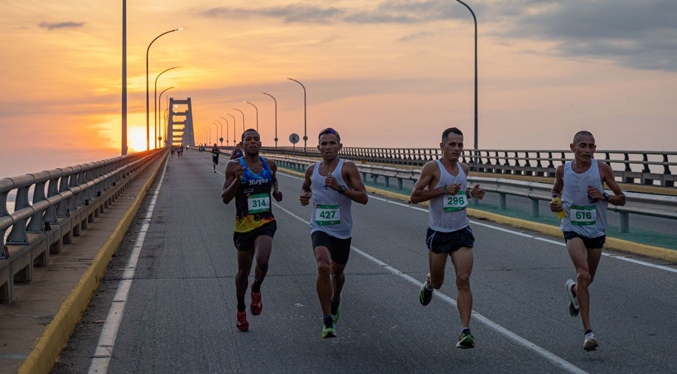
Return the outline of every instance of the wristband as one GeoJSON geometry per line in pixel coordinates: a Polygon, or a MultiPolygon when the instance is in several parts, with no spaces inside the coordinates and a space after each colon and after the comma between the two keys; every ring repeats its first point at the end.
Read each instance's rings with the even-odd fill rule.
{"type": "Polygon", "coordinates": [[[474,197],[472,193],[472,190],[470,189],[468,189],[468,191],[467,195],[469,198],[473,198],[474,197]]]}

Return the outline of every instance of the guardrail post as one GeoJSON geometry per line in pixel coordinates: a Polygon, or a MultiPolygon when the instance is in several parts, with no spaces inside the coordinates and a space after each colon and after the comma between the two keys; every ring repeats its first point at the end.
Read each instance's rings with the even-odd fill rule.
{"type": "Polygon", "coordinates": [[[539,200],[535,199],[531,199],[531,215],[534,217],[539,217],[539,200]]]}
{"type": "MultiPolygon", "coordinates": [[[[70,198],[68,199],[64,199],[58,204],[57,209],[57,217],[64,218],[69,217],[69,202],[70,198]]],[[[60,185],[59,190],[60,194],[69,190],[69,175],[62,171],[62,175],[60,181],[60,185]]],[[[71,170],[72,173],[72,167],[71,170]]]]}
{"type": "MultiPolygon", "coordinates": [[[[13,223],[13,225],[9,235],[8,235],[6,243],[8,244],[23,245],[29,244],[26,232],[26,226],[27,218],[13,223]]],[[[18,189],[16,197],[15,206],[15,212],[25,208],[30,207],[28,199],[28,193],[29,187],[23,187],[18,189]]]]}
{"type": "Polygon", "coordinates": [[[385,187],[389,187],[389,177],[387,176],[383,177],[385,178],[385,187]]]}
{"type": "MultiPolygon", "coordinates": [[[[9,211],[8,213],[6,204],[8,193],[6,192],[4,193],[0,193],[0,220],[8,216],[9,216],[9,211]]],[[[0,229],[0,259],[5,259],[4,245],[4,241],[6,229],[0,229]]]]}
{"type": "MultiPolygon", "coordinates": [[[[31,216],[27,229],[27,232],[32,233],[40,233],[44,232],[44,225],[43,212],[37,212],[31,216]]],[[[34,185],[33,198],[33,204],[35,204],[46,199],[45,196],[45,182],[41,182],[34,185]]]]}
{"type": "Polygon", "coordinates": [[[398,178],[398,188],[399,190],[403,190],[403,182],[402,178],[398,178]]]}
{"type": "Polygon", "coordinates": [[[508,196],[504,193],[499,193],[499,209],[502,210],[506,210],[507,204],[506,197],[508,196]]]}
{"type": "Polygon", "coordinates": [[[363,179],[363,183],[367,183],[367,173],[365,172],[360,173],[362,174],[363,179]]]}
{"type": "Polygon", "coordinates": [[[628,233],[629,231],[629,213],[623,212],[619,212],[620,216],[620,232],[623,233],[628,233]]]}
{"type": "Polygon", "coordinates": [[[374,174],[371,174],[372,180],[372,182],[375,184],[373,185],[377,185],[378,175],[374,174]]]}
{"type": "MultiPolygon", "coordinates": [[[[49,181],[47,197],[50,198],[54,196],[58,195],[58,183],[60,174],[52,174],[50,171],[50,177],[49,181]]],[[[57,211],[57,205],[51,205],[46,211],[44,218],[45,221],[51,224],[58,224],[57,211]]]]}

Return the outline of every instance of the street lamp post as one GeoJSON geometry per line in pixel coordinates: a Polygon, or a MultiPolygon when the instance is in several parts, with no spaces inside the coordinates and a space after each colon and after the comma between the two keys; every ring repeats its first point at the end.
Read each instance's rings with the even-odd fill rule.
{"type": "Polygon", "coordinates": [[[216,139],[218,143],[219,131],[219,124],[221,125],[221,129],[222,127],[222,123],[220,121],[216,120],[215,119],[212,123],[215,125],[216,139]],[[219,123],[215,123],[216,122],[217,122],[219,123]]]}
{"type": "MultiPolygon", "coordinates": [[[[474,145],[475,153],[477,156],[478,144],[478,75],[477,42],[478,38],[477,29],[477,20],[475,14],[469,6],[461,0],[456,0],[460,3],[466,7],[471,13],[473,17],[475,28],[475,85],[475,96],[474,119],[474,145]]],[[[474,160],[475,166],[477,165],[476,160],[474,160]]]]}
{"type": "MultiPolygon", "coordinates": [[[[161,92],[157,101],[158,103],[158,117],[162,116],[161,104],[161,100],[163,93],[171,89],[175,88],[175,86],[173,86],[161,91],[161,92]]],[[[163,118],[160,118],[159,123],[162,128],[160,132],[162,135],[163,131],[164,133],[165,142],[167,142],[167,133],[166,129],[162,123],[163,118]]]]}
{"type": "Polygon", "coordinates": [[[159,147],[158,146],[157,142],[158,138],[158,124],[159,120],[158,119],[159,115],[158,106],[157,84],[159,77],[165,73],[166,72],[177,68],[179,67],[172,67],[170,68],[165,70],[158,74],[155,80],[154,87],[154,110],[155,140],[155,148],[159,147]]]}
{"type": "Polygon", "coordinates": [[[278,138],[277,129],[277,101],[273,95],[263,92],[263,94],[268,96],[270,97],[274,100],[275,108],[275,139],[274,137],[275,144],[276,149],[277,147],[278,138]]]}
{"type": "Polygon", "coordinates": [[[243,127],[243,134],[245,130],[245,117],[244,113],[240,110],[236,108],[232,108],[235,110],[241,113],[243,118],[242,129],[243,127]]]}
{"type": "MultiPolygon", "coordinates": [[[[211,138],[211,129],[207,126],[203,128],[206,129],[208,133],[207,140],[209,141],[211,138]]],[[[206,141],[205,144],[207,143],[206,141]]]]}
{"type": "Polygon", "coordinates": [[[150,144],[149,121],[149,51],[152,45],[157,39],[166,34],[174,32],[183,30],[183,28],[176,29],[170,30],[163,33],[154,38],[148,46],[146,56],[146,118],[146,124],[147,146],[147,150],[151,149],[150,148],[150,144]]]}
{"type": "Polygon", "coordinates": [[[225,115],[229,115],[233,120],[234,123],[233,128],[234,139],[233,140],[233,146],[237,145],[236,144],[236,138],[237,140],[236,133],[236,121],[235,117],[231,114],[224,112],[225,115]]]}
{"type": "Polygon", "coordinates": [[[244,103],[247,103],[251,105],[255,108],[256,116],[256,129],[258,133],[259,129],[258,124],[259,126],[258,117],[258,109],[256,105],[248,101],[244,101],[244,103]]]}
{"type": "Polygon", "coordinates": [[[297,80],[290,78],[287,80],[291,80],[301,85],[303,89],[304,93],[304,138],[303,136],[304,144],[304,152],[308,151],[307,150],[307,139],[308,141],[307,132],[307,100],[306,89],[304,85],[300,82],[297,80]]]}
{"type": "MultiPolygon", "coordinates": [[[[172,146],[172,144],[168,138],[168,132],[169,108],[168,108],[164,110],[163,120],[164,122],[163,127],[163,131],[165,135],[165,146],[172,146]]],[[[171,141],[173,142],[173,138],[171,141]]]]}
{"type": "Polygon", "coordinates": [[[123,0],[122,19],[122,86],[121,121],[122,132],[121,137],[121,155],[127,155],[127,60],[126,56],[127,52],[126,43],[126,0],[123,0]]]}
{"type": "MultiPolygon", "coordinates": [[[[226,129],[226,146],[228,145],[229,139],[229,134],[228,136],[229,130],[229,122],[226,118],[222,117],[219,118],[224,119],[222,120],[226,121],[227,128],[226,129]]],[[[221,128],[221,134],[223,137],[223,128],[221,128]]]]}

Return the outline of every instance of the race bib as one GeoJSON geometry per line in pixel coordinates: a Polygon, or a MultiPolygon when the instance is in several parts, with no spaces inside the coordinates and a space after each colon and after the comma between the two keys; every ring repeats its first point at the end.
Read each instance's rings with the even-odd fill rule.
{"type": "Polygon", "coordinates": [[[336,225],[340,223],[340,211],[338,205],[321,205],[317,204],[315,211],[315,221],[320,225],[336,225]]]}
{"type": "Polygon", "coordinates": [[[248,198],[248,214],[252,214],[270,211],[270,198],[269,194],[257,194],[252,196],[248,198]]]}
{"type": "Polygon", "coordinates": [[[570,221],[572,225],[582,226],[595,225],[596,223],[596,211],[595,206],[577,206],[573,205],[575,206],[571,206],[570,213],[570,221]]]}
{"type": "Polygon", "coordinates": [[[449,212],[454,212],[459,211],[465,209],[468,205],[468,203],[465,191],[460,191],[455,195],[443,195],[444,200],[443,205],[444,211],[449,212]]]}

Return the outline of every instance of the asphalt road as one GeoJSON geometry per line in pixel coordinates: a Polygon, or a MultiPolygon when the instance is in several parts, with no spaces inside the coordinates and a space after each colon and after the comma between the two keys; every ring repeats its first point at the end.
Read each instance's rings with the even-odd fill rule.
{"type": "MultiPolygon", "coordinates": [[[[242,333],[235,328],[236,303],[234,281],[236,253],[231,240],[235,206],[222,204],[220,197],[225,159],[214,174],[209,154],[186,151],[184,159],[171,158],[147,231],[138,226],[129,233],[146,232],[110,362],[108,373],[421,373],[456,372],[499,373],[604,373],[677,372],[674,338],[677,334],[677,266],[641,258],[639,263],[627,261],[632,256],[611,252],[603,258],[592,288],[592,324],[601,346],[597,352],[584,352],[582,322],[568,315],[564,282],[576,275],[561,240],[486,222],[471,223],[476,238],[475,263],[471,281],[475,311],[471,325],[477,348],[465,351],[454,348],[461,325],[454,300],[453,266],[447,266],[447,281],[426,308],[418,303],[418,291],[427,271],[425,236],[428,212],[371,195],[367,206],[353,205],[354,237],[343,296],[343,313],[335,339],[321,339],[321,313],[315,290],[316,269],[307,222],[312,210],[297,203],[301,181],[295,176],[279,175],[279,183],[285,199],[273,209],[278,225],[269,272],[262,288],[264,307],[261,316],[249,316],[250,332],[242,333]]],[[[88,372],[102,326],[94,321],[106,318],[123,268],[135,240],[126,241],[54,372],[59,373],[88,372]]]]}

